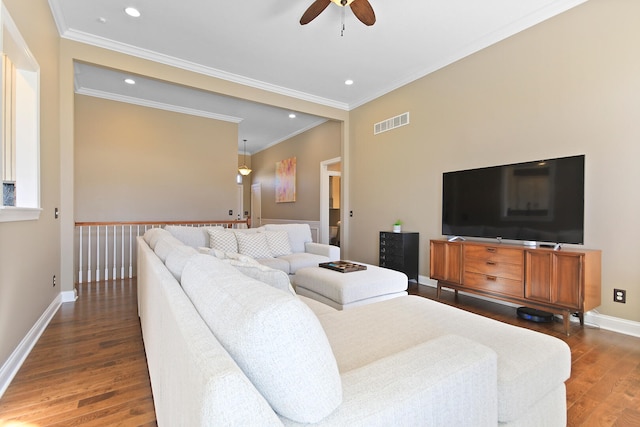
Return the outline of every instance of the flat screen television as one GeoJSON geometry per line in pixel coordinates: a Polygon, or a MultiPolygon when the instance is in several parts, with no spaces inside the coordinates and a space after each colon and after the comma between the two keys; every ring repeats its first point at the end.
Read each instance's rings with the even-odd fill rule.
{"type": "Polygon", "coordinates": [[[585,155],[575,156],[443,173],[442,234],[451,237],[471,237],[519,240],[528,242],[584,244],[584,177],[585,155]]]}

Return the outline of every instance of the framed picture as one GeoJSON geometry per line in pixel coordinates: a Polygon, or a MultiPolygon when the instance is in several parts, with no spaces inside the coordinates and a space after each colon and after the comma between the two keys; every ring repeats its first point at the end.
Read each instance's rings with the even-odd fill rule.
{"type": "Polygon", "coordinates": [[[291,158],[276,162],[275,175],[275,193],[276,203],[292,202],[296,202],[296,157],[291,158]]]}

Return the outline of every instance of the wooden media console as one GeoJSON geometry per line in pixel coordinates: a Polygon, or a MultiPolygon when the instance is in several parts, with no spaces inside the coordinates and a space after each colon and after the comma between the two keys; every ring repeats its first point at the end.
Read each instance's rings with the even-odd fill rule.
{"type": "Polygon", "coordinates": [[[454,289],[457,294],[459,290],[530,307],[562,314],[565,332],[569,335],[569,322],[572,313],[577,313],[581,324],[584,325],[584,313],[599,306],[601,302],[601,250],[559,249],[521,246],[511,244],[464,241],[430,240],[430,277],[437,281],[437,295],[439,299],[442,287],[454,289]]]}

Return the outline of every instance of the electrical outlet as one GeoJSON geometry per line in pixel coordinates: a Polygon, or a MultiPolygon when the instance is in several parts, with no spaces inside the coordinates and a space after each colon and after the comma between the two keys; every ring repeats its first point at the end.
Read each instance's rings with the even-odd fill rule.
{"type": "Polygon", "coordinates": [[[229,215],[232,216],[233,214],[233,210],[230,209],[229,211],[229,215]]]}
{"type": "Polygon", "coordinates": [[[614,296],[613,301],[616,302],[622,303],[626,303],[626,290],[618,289],[614,289],[614,296]]]}
{"type": "Polygon", "coordinates": [[[53,275],[52,284],[54,288],[56,285],[56,275],[53,275]]]}

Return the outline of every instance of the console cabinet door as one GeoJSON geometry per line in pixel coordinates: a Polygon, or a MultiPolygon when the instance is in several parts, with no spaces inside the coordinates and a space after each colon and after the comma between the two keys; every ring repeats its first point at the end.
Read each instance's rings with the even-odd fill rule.
{"type": "Polygon", "coordinates": [[[458,242],[437,241],[433,240],[430,243],[430,277],[435,280],[439,280],[450,283],[461,284],[462,268],[462,245],[458,242]]]}
{"type": "Polygon", "coordinates": [[[565,253],[557,252],[526,251],[526,260],[525,297],[532,300],[560,305],[569,308],[581,309],[583,283],[583,258],[582,254],[565,253]]]}
{"type": "Polygon", "coordinates": [[[526,251],[525,256],[525,298],[547,303],[551,303],[552,264],[553,266],[552,254],[547,252],[526,251]]]}
{"type": "Polygon", "coordinates": [[[554,295],[554,303],[573,308],[582,309],[581,303],[583,299],[582,295],[584,287],[583,266],[584,256],[580,255],[559,253],[554,255],[555,272],[554,295]]]}

